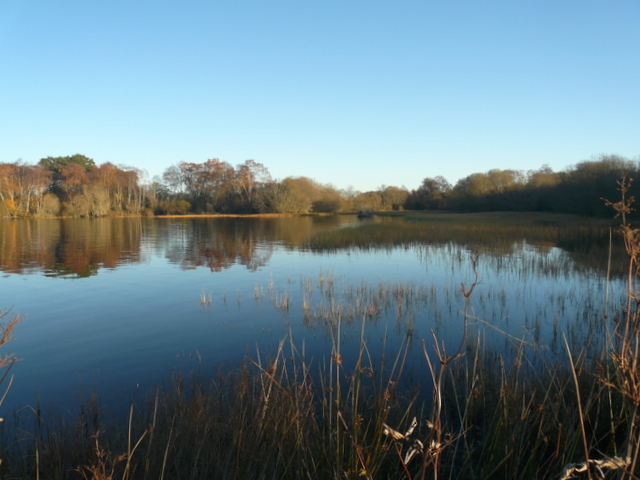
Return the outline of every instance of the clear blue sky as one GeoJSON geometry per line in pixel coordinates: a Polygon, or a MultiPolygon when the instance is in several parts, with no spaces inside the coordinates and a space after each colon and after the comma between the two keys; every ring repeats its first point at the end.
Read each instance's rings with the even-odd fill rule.
{"type": "Polygon", "coordinates": [[[101,163],[106,161],[146,169],[151,177],[182,161],[199,163],[215,157],[235,165],[251,158],[267,166],[275,178],[304,175],[339,188],[374,189],[383,184],[417,188],[424,177],[442,175],[454,184],[461,177],[495,168],[536,169],[547,163],[556,171],[605,152],[640,159],[640,1],[588,0],[431,1],[325,0],[266,1],[0,0],[0,162],[24,161],[33,164],[43,157],[82,153],[101,163]]]}

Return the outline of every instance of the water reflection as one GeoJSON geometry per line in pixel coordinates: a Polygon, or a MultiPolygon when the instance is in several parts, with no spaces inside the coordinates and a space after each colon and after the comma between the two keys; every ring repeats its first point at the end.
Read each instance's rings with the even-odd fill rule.
{"type": "MultiPolygon", "coordinates": [[[[153,387],[181,359],[202,358],[206,366],[239,361],[254,354],[257,346],[268,350],[289,334],[302,343],[308,355],[322,362],[336,338],[343,342],[342,354],[347,362],[355,342],[364,335],[371,355],[379,359],[387,349],[390,355],[409,339],[433,341],[431,331],[451,349],[458,345],[462,331],[464,300],[459,285],[474,281],[471,254],[479,253],[480,285],[471,298],[474,332],[502,354],[514,338],[548,344],[552,353],[563,350],[559,340],[565,333],[570,345],[586,345],[602,338],[604,285],[602,270],[593,257],[608,257],[600,252],[606,243],[587,233],[555,226],[537,230],[487,228],[455,229],[428,224],[423,243],[378,249],[337,249],[314,252],[309,240],[328,233],[378,234],[360,227],[391,225],[397,232],[397,218],[359,222],[355,217],[243,218],[146,218],[0,221],[0,270],[13,273],[0,279],[4,296],[0,308],[13,306],[15,312],[28,315],[11,346],[25,361],[15,365],[16,382],[11,391],[11,402],[22,406],[32,401],[37,390],[47,399],[64,399],[77,388],[78,379],[95,379],[102,395],[153,387]],[[60,278],[77,278],[75,282],[60,282],[60,278]]],[[[410,349],[408,356],[417,365],[425,365],[421,348],[410,349]]],[[[613,292],[609,297],[610,310],[620,307],[622,302],[613,292]]]]}
{"type": "Polygon", "coordinates": [[[103,268],[113,269],[124,265],[147,261],[152,253],[164,257],[186,270],[204,266],[214,272],[220,272],[237,264],[253,271],[266,265],[272,256],[274,245],[283,245],[289,248],[298,248],[313,234],[322,230],[338,228],[355,222],[354,217],[340,216],[336,217],[255,218],[196,218],[156,219],[134,218],[0,220],[0,270],[24,275],[38,273],[53,277],[80,278],[94,276],[103,268]]]}
{"type": "Polygon", "coordinates": [[[621,276],[626,275],[626,253],[621,239],[610,226],[599,224],[576,224],[563,225],[559,223],[518,222],[511,224],[475,219],[461,218],[451,221],[410,221],[388,218],[383,221],[365,222],[357,228],[318,232],[309,239],[310,249],[317,252],[364,251],[397,247],[413,247],[417,245],[436,245],[456,251],[459,257],[463,251],[483,256],[496,257],[505,263],[510,263],[510,258],[526,256],[533,264],[529,267],[546,269],[550,272],[564,270],[569,264],[576,273],[596,271],[604,275],[610,269],[612,275],[621,276]],[[567,254],[568,258],[557,256],[558,264],[551,263],[545,253],[554,252],[567,254]],[[530,256],[529,252],[539,252],[539,256],[530,256]],[[402,228],[398,228],[397,222],[403,222],[402,228]],[[612,249],[610,262],[610,241],[612,249]]]}
{"type": "Polygon", "coordinates": [[[0,220],[0,270],[23,275],[40,274],[52,277],[83,278],[94,276],[102,269],[115,269],[127,265],[146,262],[153,256],[159,256],[186,270],[203,267],[217,273],[239,264],[252,272],[267,265],[276,246],[292,250],[310,249],[318,252],[378,248],[388,242],[387,249],[407,241],[404,237],[394,238],[395,234],[407,233],[418,239],[412,244],[437,245],[451,250],[453,262],[467,261],[462,252],[471,252],[485,258],[493,258],[497,271],[514,269],[513,257],[524,259],[516,265],[522,278],[535,271],[548,275],[587,274],[594,271],[602,275],[623,276],[626,272],[626,255],[617,236],[613,235],[614,244],[612,260],[609,264],[609,230],[602,227],[592,228],[583,226],[567,228],[557,225],[507,227],[491,225],[405,225],[400,230],[396,224],[404,220],[384,217],[362,222],[353,216],[332,216],[328,217],[254,218],[152,218],[56,219],[0,220]]]}
{"type": "Polygon", "coordinates": [[[27,219],[29,220],[0,221],[0,269],[6,272],[17,273],[22,275],[40,272],[47,276],[81,278],[96,275],[100,268],[115,268],[128,263],[137,263],[142,260],[141,249],[142,232],[140,219],[90,219],[41,220],[27,219]]]}
{"type": "Polygon", "coordinates": [[[180,265],[185,270],[203,266],[208,268],[213,272],[220,272],[236,264],[242,265],[253,271],[267,264],[273,253],[273,243],[264,242],[265,234],[264,224],[226,219],[219,221],[211,219],[201,221],[175,222],[171,224],[162,237],[158,239],[158,248],[164,249],[164,255],[171,263],[180,265]]]}

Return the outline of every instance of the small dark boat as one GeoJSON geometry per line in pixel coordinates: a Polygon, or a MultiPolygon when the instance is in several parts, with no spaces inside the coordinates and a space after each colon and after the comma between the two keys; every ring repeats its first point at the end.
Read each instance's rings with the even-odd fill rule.
{"type": "Polygon", "coordinates": [[[371,211],[360,211],[357,215],[358,218],[372,218],[374,215],[375,214],[371,211]]]}

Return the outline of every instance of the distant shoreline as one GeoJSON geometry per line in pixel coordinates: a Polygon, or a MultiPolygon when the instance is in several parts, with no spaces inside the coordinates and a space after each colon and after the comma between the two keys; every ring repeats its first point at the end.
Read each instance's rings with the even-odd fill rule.
{"type": "MultiPolygon", "coordinates": [[[[612,225],[618,225],[613,218],[594,217],[558,212],[504,211],[464,212],[433,210],[404,210],[402,211],[389,211],[371,212],[371,216],[386,217],[403,217],[408,220],[419,221],[435,221],[440,222],[465,217],[472,219],[502,223],[506,221],[515,223],[548,222],[582,223],[586,221],[591,224],[612,225]]],[[[356,216],[359,212],[344,212],[334,213],[312,212],[310,213],[264,213],[242,214],[217,214],[213,213],[199,214],[179,214],[157,215],[131,214],[117,214],[101,216],[80,217],[66,216],[2,216],[0,220],[49,219],[88,219],[147,218],[151,219],[202,218],[283,218],[306,217],[356,216]]]]}

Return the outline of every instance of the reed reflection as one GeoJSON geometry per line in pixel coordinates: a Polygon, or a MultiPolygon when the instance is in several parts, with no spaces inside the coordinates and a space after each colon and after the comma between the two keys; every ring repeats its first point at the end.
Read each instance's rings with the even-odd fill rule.
{"type": "Polygon", "coordinates": [[[388,218],[383,221],[365,222],[353,228],[319,232],[310,237],[309,248],[317,252],[335,252],[349,250],[367,250],[436,245],[445,247],[452,246],[453,261],[462,261],[460,252],[467,251],[497,260],[498,268],[516,265],[509,259],[524,257],[528,260],[527,267],[545,274],[562,274],[570,270],[577,273],[597,272],[604,275],[610,269],[611,274],[617,276],[625,275],[627,263],[626,254],[621,241],[611,225],[604,222],[579,224],[577,219],[564,225],[562,216],[555,222],[538,222],[525,219],[502,222],[488,216],[480,218],[461,215],[443,216],[415,221],[402,218],[388,218]],[[610,237],[612,242],[612,257],[609,263],[610,237]]]}

